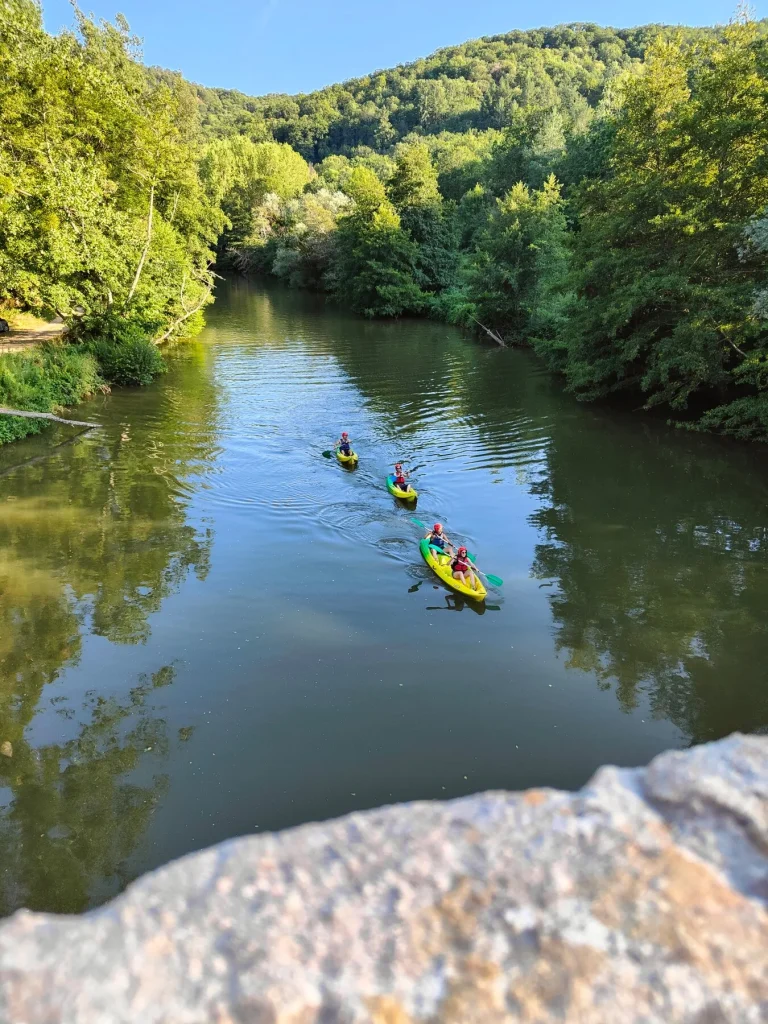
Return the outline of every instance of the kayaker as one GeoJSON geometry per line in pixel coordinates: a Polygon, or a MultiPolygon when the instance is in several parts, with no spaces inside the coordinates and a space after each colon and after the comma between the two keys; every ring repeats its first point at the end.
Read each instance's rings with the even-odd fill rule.
{"type": "Polygon", "coordinates": [[[337,447],[341,454],[348,456],[351,454],[351,445],[348,433],[345,431],[341,433],[341,437],[337,443],[337,447]]]}
{"type": "Polygon", "coordinates": [[[466,547],[463,546],[458,549],[457,555],[452,562],[451,567],[453,571],[453,577],[462,581],[466,585],[476,589],[476,579],[473,568],[468,556],[468,552],[466,547]]]}
{"type": "Polygon", "coordinates": [[[395,473],[393,482],[395,487],[406,492],[410,490],[410,486],[406,479],[409,474],[405,473],[401,463],[397,463],[395,466],[395,473]]]}
{"type": "Polygon", "coordinates": [[[435,523],[433,529],[426,534],[426,539],[428,539],[430,545],[439,548],[447,553],[453,553],[453,548],[450,542],[443,532],[443,528],[441,523],[435,523]]]}

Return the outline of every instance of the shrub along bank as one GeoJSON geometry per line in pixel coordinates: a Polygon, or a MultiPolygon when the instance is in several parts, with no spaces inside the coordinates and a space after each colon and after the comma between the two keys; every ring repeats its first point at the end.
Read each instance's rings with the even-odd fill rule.
{"type": "MultiPolygon", "coordinates": [[[[47,343],[24,352],[0,356],[0,406],[39,412],[57,412],[64,408],[78,403],[99,392],[108,392],[111,385],[146,385],[167,368],[158,348],[137,332],[118,341],[106,338],[80,343],[47,343]]],[[[40,432],[46,425],[46,421],[1,415],[0,420],[0,445],[40,432]]]]}

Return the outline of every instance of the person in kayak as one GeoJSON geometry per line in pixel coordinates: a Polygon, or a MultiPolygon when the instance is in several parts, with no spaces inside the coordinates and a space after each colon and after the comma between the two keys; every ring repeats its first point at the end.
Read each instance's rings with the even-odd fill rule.
{"type": "Polygon", "coordinates": [[[396,463],[394,469],[395,469],[394,480],[393,479],[394,486],[403,491],[407,492],[412,489],[406,479],[409,474],[405,473],[401,463],[396,463]]]}
{"type": "Polygon", "coordinates": [[[468,556],[467,548],[463,546],[459,548],[456,556],[451,563],[454,578],[460,580],[466,585],[476,589],[477,581],[473,568],[468,556]]]}
{"type": "Polygon", "coordinates": [[[352,454],[351,445],[348,434],[345,430],[341,435],[341,437],[337,443],[337,447],[341,454],[348,456],[352,454]]]}
{"type": "Polygon", "coordinates": [[[449,554],[453,554],[453,547],[448,539],[444,534],[442,524],[435,523],[433,529],[426,534],[426,538],[431,546],[439,548],[449,554]]]}

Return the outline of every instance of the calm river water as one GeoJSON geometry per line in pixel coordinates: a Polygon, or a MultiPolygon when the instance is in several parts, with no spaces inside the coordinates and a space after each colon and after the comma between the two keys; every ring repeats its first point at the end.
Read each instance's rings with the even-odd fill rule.
{"type": "Polygon", "coordinates": [[[496,350],[428,322],[367,323],[306,294],[238,281],[222,285],[206,331],[179,354],[158,386],[95,399],[78,410],[106,430],[52,450],[70,428],[0,450],[0,742],[11,742],[12,757],[0,756],[0,913],[20,907],[76,912],[105,900],[146,869],[231,836],[272,830],[394,801],[453,797],[489,788],[578,787],[602,764],[641,765],[663,749],[768,726],[768,463],[764,451],[677,432],[645,419],[578,405],[525,352],[496,350]],[[409,461],[420,496],[415,516],[465,540],[483,568],[504,578],[482,609],[449,594],[420,560],[412,514],[387,494],[383,479],[397,457],[409,461]],[[354,473],[321,456],[345,428],[362,456],[354,473]]]}

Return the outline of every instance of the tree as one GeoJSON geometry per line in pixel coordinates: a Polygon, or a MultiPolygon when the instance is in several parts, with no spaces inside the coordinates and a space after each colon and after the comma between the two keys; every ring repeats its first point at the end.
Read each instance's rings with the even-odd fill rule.
{"type": "Polygon", "coordinates": [[[311,180],[312,172],[305,160],[287,144],[274,142],[255,143],[242,135],[223,140],[217,140],[209,145],[202,160],[201,173],[208,193],[213,201],[220,203],[230,223],[219,239],[219,251],[222,253],[244,241],[254,230],[258,210],[268,195],[275,195],[282,200],[298,195],[311,180]]]}
{"type": "Polygon", "coordinates": [[[579,296],[569,317],[566,370],[569,385],[580,397],[593,398],[617,391],[644,391],[647,405],[665,404],[676,413],[685,410],[693,397],[714,406],[701,423],[734,431],[737,418],[739,432],[768,437],[762,396],[768,335],[753,314],[752,295],[765,276],[765,254],[742,244],[745,226],[768,205],[766,48],[753,23],[738,22],[726,28],[721,42],[707,40],[694,50],[660,37],[651,48],[647,73],[628,82],[612,148],[610,175],[583,185],[576,200],[581,229],[574,237],[573,285],[579,296]]]}
{"type": "Polygon", "coordinates": [[[486,229],[478,236],[475,252],[470,256],[464,271],[465,293],[475,307],[476,317],[481,323],[498,331],[505,337],[519,341],[528,341],[540,297],[552,281],[559,281],[563,273],[566,225],[560,187],[551,175],[540,191],[533,191],[520,182],[502,199],[496,201],[496,209],[486,229]]]}
{"type": "Polygon", "coordinates": [[[138,50],[125,22],[97,25],[76,10],[77,30],[50,37],[43,31],[39,8],[29,0],[9,0],[0,9],[0,33],[4,39],[0,63],[0,302],[69,316],[77,306],[90,315],[120,314],[151,332],[184,316],[184,304],[200,304],[209,290],[211,246],[222,224],[220,214],[201,189],[197,168],[199,119],[191,90],[177,74],[148,72],[138,61],[138,50]]]}
{"type": "Polygon", "coordinates": [[[387,193],[391,202],[401,214],[407,210],[418,208],[427,208],[440,205],[442,198],[438,187],[437,174],[432,162],[428,148],[423,142],[415,142],[400,149],[397,158],[395,170],[388,184],[387,193]]]}
{"type": "Polygon", "coordinates": [[[348,301],[352,308],[368,316],[397,316],[407,312],[418,313],[425,307],[425,298],[417,282],[417,247],[401,228],[400,219],[393,207],[385,201],[377,209],[360,211],[342,219],[338,231],[335,263],[328,275],[329,285],[334,292],[348,301]]]}
{"type": "Polygon", "coordinates": [[[384,185],[372,170],[363,166],[357,166],[351,171],[344,187],[344,191],[353,201],[360,214],[365,217],[371,217],[386,201],[386,191],[384,185]]]}

